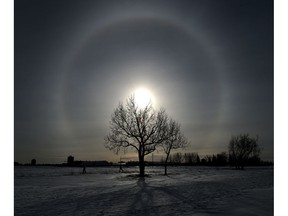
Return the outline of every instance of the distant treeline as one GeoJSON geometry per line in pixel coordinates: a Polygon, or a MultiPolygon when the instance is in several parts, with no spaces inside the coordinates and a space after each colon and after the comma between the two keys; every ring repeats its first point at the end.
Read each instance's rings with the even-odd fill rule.
{"type": "MultiPolygon", "coordinates": [[[[172,165],[195,166],[235,166],[233,161],[226,152],[222,152],[217,154],[207,155],[200,157],[197,152],[184,153],[179,152],[169,155],[168,165],[172,165]]],[[[71,167],[75,166],[76,167],[85,166],[89,167],[104,166],[112,166],[119,165],[119,163],[114,163],[105,160],[101,161],[74,161],[70,164],[66,163],[58,164],[37,164],[37,166],[59,166],[63,167],[67,166],[71,167]]],[[[245,162],[245,166],[270,166],[274,163],[270,161],[262,161],[259,157],[255,156],[255,157],[250,158],[245,162]]],[[[157,162],[147,161],[144,163],[148,166],[151,165],[156,166],[160,166],[164,165],[164,159],[157,162]]],[[[139,161],[130,161],[126,162],[122,162],[122,165],[131,166],[138,166],[139,161]]],[[[17,163],[19,162],[14,162],[14,166],[22,166],[20,165],[29,166],[34,166],[29,163],[25,164],[17,163]]]]}
{"type": "MultiPolygon", "coordinates": [[[[200,157],[197,152],[185,153],[178,152],[173,154],[169,157],[169,162],[167,162],[171,165],[193,165],[214,166],[226,166],[231,165],[229,166],[234,166],[234,162],[232,158],[230,158],[228,154],[226,152],[222,152],[217,154],[207,155],[200,157]]],[[[249,158],[245,162],[245,166],[254,166],[269,165],[273,165],[273,162],[263,161],[257,156],[249,158]]]]}
{"type": "Polygon", "coordinates": [[[14,162],[14,166],[51,166],[72,167],[81,167],[86,166],[86,167],[103,166],[110,166],[114,164],[105,160],[103,161],[74,161],[71,163],[53,164],[35,164],[27,163],[23,164],[16,162],[14,162]]]}
{"type": "MultiPolygon", "coordinates": [[[[168,165],[189,166],[234,166],[234,162],[232,158],[229,158],[229,156],[226,152],[222,152],[217,154],[207,155],[200,157],[197,152],[184,153],[179,152],[172,154],[169,156],[168,165]]],[[[250,158],[245,161],[245,166],[269,166],[273,165],[273,162],[269,161],[262,161],[259,157],[255,156],[255,157],[250,158]]],[[[165,162],[163,158],[160,162],[156,162],[146,161],[146,165],[153,165],[155,166],[160,165],[164,165],[165,162]]],[[[138,161],[130,161],[125,163],[127,164],[125,165],[131,165],[129,166],[138,165],[138,161]]]]}

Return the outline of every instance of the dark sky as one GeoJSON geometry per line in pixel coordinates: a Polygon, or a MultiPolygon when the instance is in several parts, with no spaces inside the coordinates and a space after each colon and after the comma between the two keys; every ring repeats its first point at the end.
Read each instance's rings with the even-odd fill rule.
{"type": "Polygon", "coordinates": [[[116,160],[120,159],[103,146],[105,136],[109,131],[110,116],[120,101],[125,100],[136,88],[145,87],[155,96],[155,107],[164,107],[169,115],[181,123],[183,131],[191,142],[191,147],[185,151],[197,152],[202,155],[226,151],[231,136],[241,133],[248,133],[252,136],[259,135],[259,142],[263,149],[262,159],[273,160],[273,0],[202,0],[128,1],[34,0],[15,0],[15,61],[14,87],[15,123],[15,161],[25,163],[36,157],[38,163],[55,163],[64,162],[69,154],[74,155],[76,160],[116,160]]]}

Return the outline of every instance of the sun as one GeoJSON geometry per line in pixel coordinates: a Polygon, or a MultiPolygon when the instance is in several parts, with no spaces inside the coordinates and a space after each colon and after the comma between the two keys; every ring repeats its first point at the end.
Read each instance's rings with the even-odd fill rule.
{"type": "Polygon", "coordinates": [[[139,87],[141,88],[137,88],[133,93],[133,94],[135,98],[136,105],[140,108],[144,108],[149,104],[153,104],[151,105],[155,106],[155,98],[152,92],[146,88],[144,87],[139,87]]]}

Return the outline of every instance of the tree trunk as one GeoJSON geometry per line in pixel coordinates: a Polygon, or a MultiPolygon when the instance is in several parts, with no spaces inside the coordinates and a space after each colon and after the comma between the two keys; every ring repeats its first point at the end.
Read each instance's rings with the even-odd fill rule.
{"type": "Polygon", "coordinates": [[[144,177],[145,175],[145,165],[144,156],[140,154],[139,155],[139,165],[140,173],[140,177],[144,177]]]}
{"type": "Polygon", "coordinates": [[[167,165],[170,152],[170,149],[168,153],[166,156],[164,167],[164,171],[165,169],[164,174],[165,175],[167,175],[167,165]]]}

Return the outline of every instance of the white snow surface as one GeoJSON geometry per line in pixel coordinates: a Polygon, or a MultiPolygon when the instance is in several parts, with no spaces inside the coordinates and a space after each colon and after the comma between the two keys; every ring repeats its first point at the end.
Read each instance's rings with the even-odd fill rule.
{"type": "Polygon", "coordinates": [[[81,174],[82,168],[56,167],[25,167],[20,166],[14,168],[14,215],[59,215],[107,215],[111,216],[130,215],[180,215],[193,215],[198,216],[213,215],[243,215],[247,216],[258,215],[264,216],[273,215],[273,167],[256,167],[243,170],[236,170],[226,167],[168,167],[168,176],[163,175],[163,167],[146,167],[147,178],[137,178],[138,167],[124,167],[124,172],[120,173],[118,167],[86,167],[87,173],[81,174]]]}

